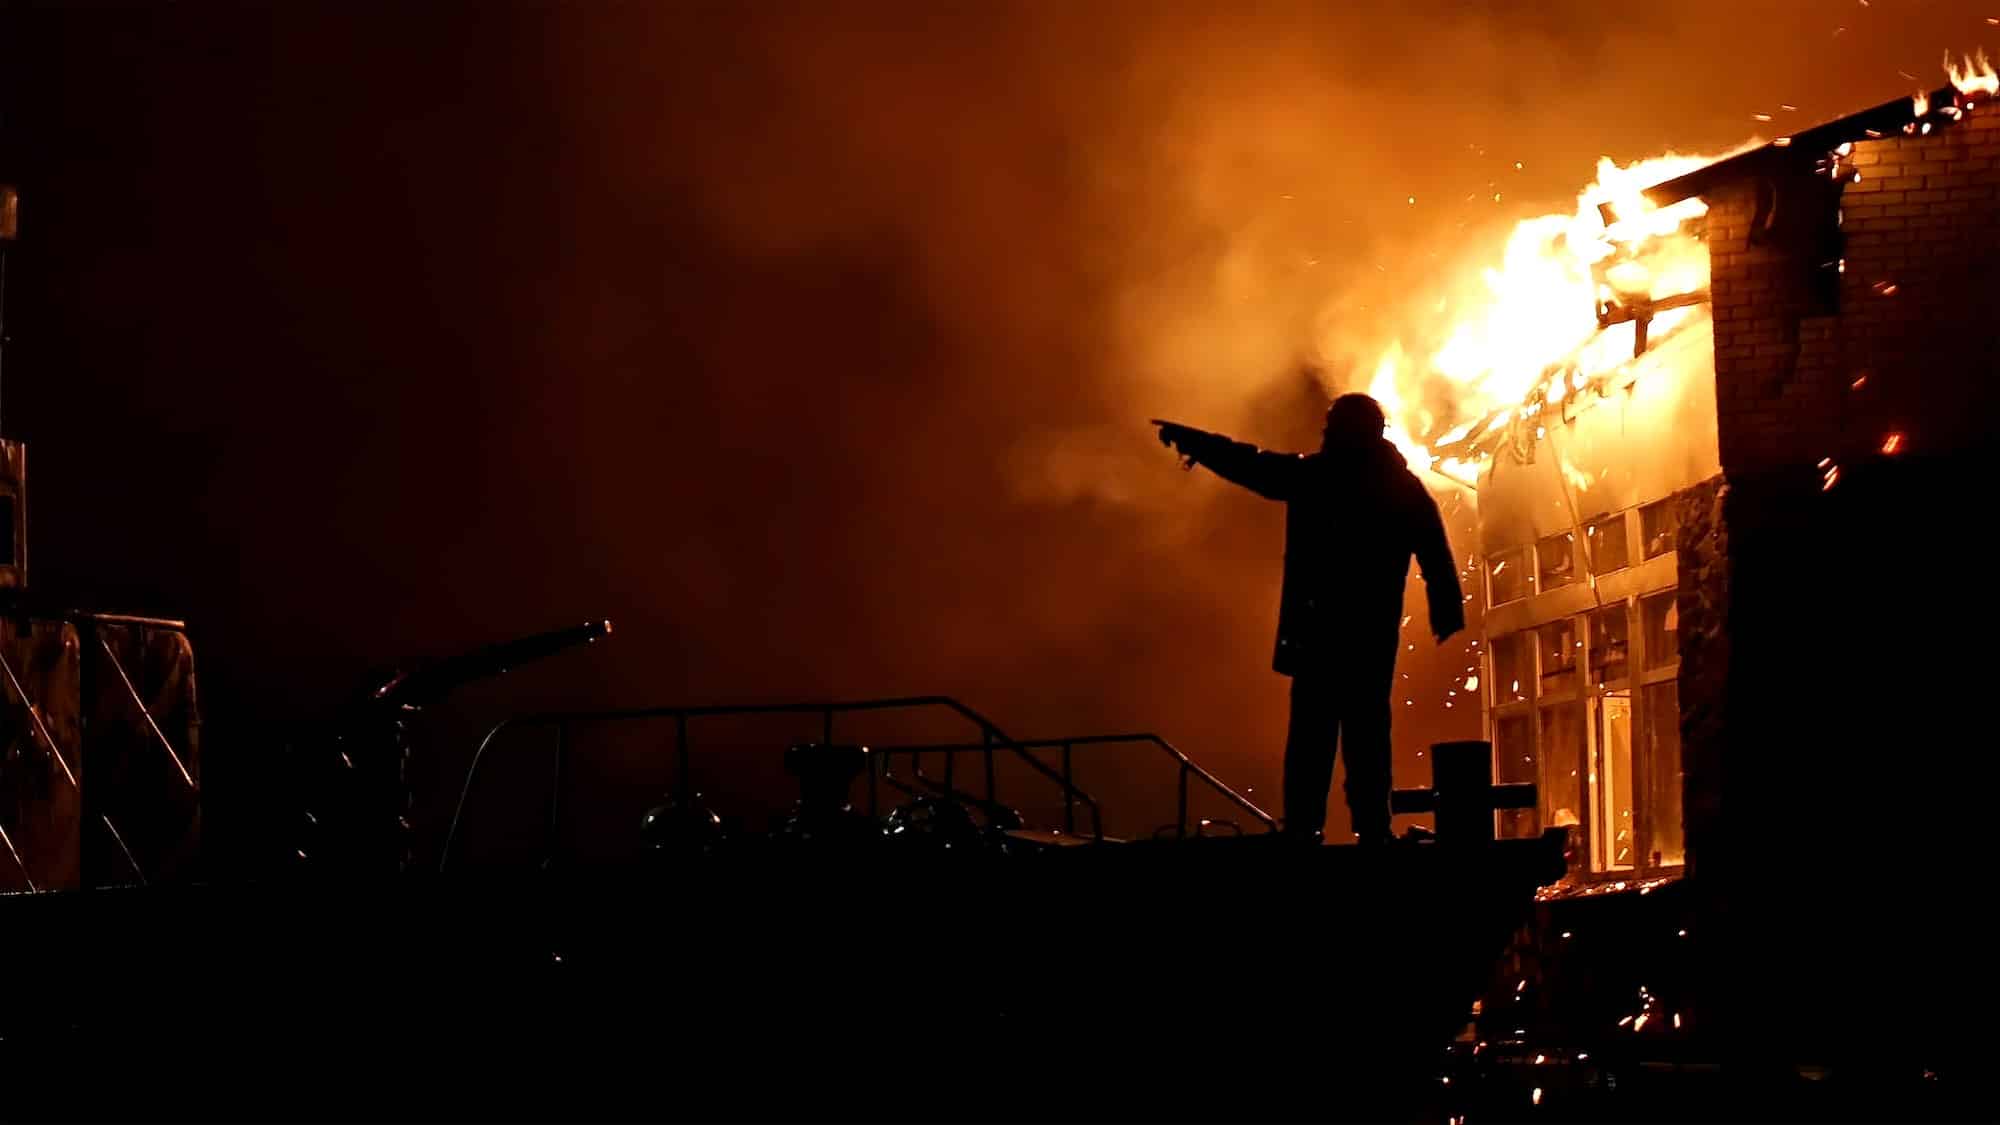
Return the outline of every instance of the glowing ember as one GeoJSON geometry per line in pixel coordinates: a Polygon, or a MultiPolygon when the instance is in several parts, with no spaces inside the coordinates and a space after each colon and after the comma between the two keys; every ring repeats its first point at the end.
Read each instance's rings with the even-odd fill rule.
{"type": "Polygon", "coordinates": [[[1888,455],[1893,455],[1899,452],[1904,444],[1904,435],[1899,432],[1892,432],[1886,435],[1881,447],[1881,453],[1888,455]]]}

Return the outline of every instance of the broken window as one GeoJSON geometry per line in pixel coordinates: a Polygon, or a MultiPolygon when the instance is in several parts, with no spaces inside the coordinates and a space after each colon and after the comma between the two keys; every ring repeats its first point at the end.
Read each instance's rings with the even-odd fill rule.
{"type": "Polygon", "coordinates": [[[1639,511],[1641,535],[1645,559],[1651,559],[1675,550],[1679,523],[1678,507],[1672,497],[1643,507],[1639,511]]]}
{"type": "Polygon", "coordinates": [[[1529,589],[1527,550],[1523,547],[1494,554],[1488,560],[1489,606],[1498,606],[1524,597],[1529,589]]]}
{"type": "Polygon", "coordinates": [[[1545,592],[1567,586],[1577,580],[1575,541],[1575,532],[1563,532],[1539,540],[1536,546],[1538,579],[1537,592],[1545,592]]]}
{"type": "Polygon", "coordinates": [[[1591,670],[1591,682],[1597,686],[1624,681],[1629,676],[1629,622],[1626,603],[1619,601],[1589,615],[1589,663],[1591,670]]]}
{"type": "Polygon", "coordinates": [[[1585,526],[1586,543],[1590,554],[1592,572],[1598,576],[1625,569],[1630,563],[1625,514],[1619,513],[1588,522],[1585,526]]]}

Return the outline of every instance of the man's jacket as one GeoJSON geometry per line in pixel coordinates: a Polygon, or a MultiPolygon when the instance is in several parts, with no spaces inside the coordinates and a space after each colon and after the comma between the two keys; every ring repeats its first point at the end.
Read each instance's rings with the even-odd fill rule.
{"type": "Polygon", "coordinates": [[[1463,596],[1438,506],[1393,445],[1377,437],[1305,455],[1269,451],[1216,434],[1187,430],[1178,445],[1184,455],[1223,478],[1288,506],[1286,549],[1274,669],[1287,676],[1344,671],[1393,651],[1401,626],[1404,586],[1413,554],[1425,581],[1432,631],[1443,636],[1464,626],[1463,596]]]}

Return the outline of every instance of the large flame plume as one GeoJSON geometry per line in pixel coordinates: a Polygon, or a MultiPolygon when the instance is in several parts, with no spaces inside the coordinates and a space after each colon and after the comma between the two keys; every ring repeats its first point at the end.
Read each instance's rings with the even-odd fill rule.
{"type": "Polygon", "coordinates": [[[1391,343],[1379,356],[1367,388],[1391,416],[1391,438],[1413,466],[1461,486],[1472,487],[1484,463],[1512,429],[1532,425],[1544,411],[1616,383],[1635,357],[1635,321],[1645,321],[1649,339],[1658,340],[1707,311],[1699,304],[1708,286],[1708,257],[1701,226],[1707,206],[1696,197],[1659,209],[1642,198],[1642,189],[1725,156],[1668,154],[1622,165],[1605,158],[1572,212],[1528,218],[1515,226],[1498,261],[1484,267],[1469,299],[1438,302],[1438,313],[1413,335],[1391,343]]]}

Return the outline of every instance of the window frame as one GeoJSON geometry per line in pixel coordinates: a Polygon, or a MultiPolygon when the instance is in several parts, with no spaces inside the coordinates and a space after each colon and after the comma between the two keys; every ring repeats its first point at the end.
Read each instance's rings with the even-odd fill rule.
{"type": "MultiPolygon", "coordinates": [[[[1559,594],[1587,584],[1592,591],[1592,604],[1584,610],[1544,617],[1528,612],[1526,621],[1503,633],[1484,633],[1481,648],[1485,736],[1496,745],[1500,720],[1526,717],[1531,744],[1535,747],[1538,794],[1533,823],[1536,831],[1542,830],[1548,815],[1549,770],[1576,768],[1581,805],[1573,850],[1578,861],[1563,880],[1573,885],[1609,883],[1677,874],[1685,870],[1685,850],[1681,862],[1651,864],[1655,824],[1647,787],[1655,753],[1646,687],[1680,679],[1678,651],[1660,667],[1649,668],[1642,603],[1664,594],[1676,596],[1677,585],[1656,583],[1617,597],[1605,597],[1598,589],[1588,544],[1571,532],[1572,565],[1579,568],[1579,579],[1556,589],[1559,594]],[[1625,694],[1630,700],[1632,755],[1633,862],[1630,867],[1594,870],[1596,794],[1588,776],[1597,748],[1603,696],[1625,694]],[[1619,679],[1594,683],[1591,618],[1596,612],[1622,609],[1625,616],[1626,673],[1619,679]],[[1539,630],[1571,621],[1581,644],[1567,691],[1545,693],[1542,686],[1543,654],[1539,630]],[[1560,704],[1576,704],[1582,716],[1580,744],[1563,749],[1561,762],[1544,754],[1543,709],[1560,704]],[[1495,651],[1510,637],[1522,637],[1526,644],[1521,690],[1502,693],[1495,651]]],[[[1645,557],[1641,513],[1649,504],[1594,516],[1593,524],[1622,515],[1627,565],[1614,573],[1629,572],[1675,552],[1645,557]]],[[[1532,568],[1527,594],[1502,604],[1511,607],[1543,597],[1537,540],[1486,555],[1486,559],[1522,552],[1532,568]]]]}

